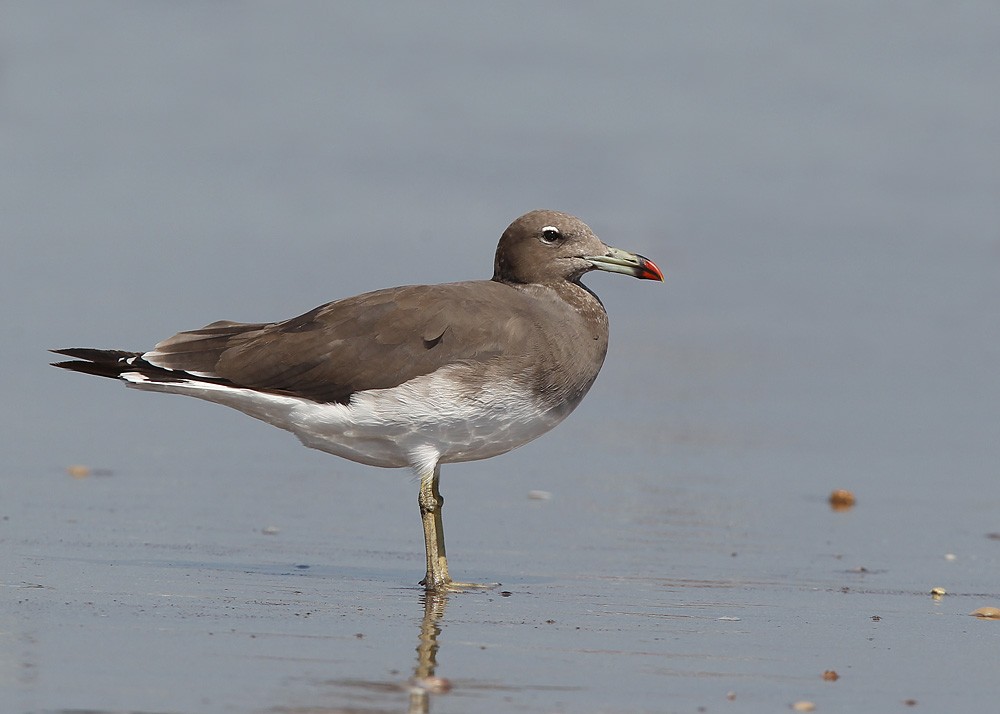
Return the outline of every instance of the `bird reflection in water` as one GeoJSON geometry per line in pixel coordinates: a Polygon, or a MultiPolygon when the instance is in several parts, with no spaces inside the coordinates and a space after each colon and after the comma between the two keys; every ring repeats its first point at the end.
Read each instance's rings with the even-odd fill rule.
{"type": "MultiPolygon", "coordinates": [[[[389,696],[395,701],[401,692],[408,694],[408,706],[406,711],[412,714],[425,714],[429,712],[432,696],[445,694],[453,688],[449,680],[436,674],[438,648],[438,638],[441,632],[441,621],[444,616],[448,592],[421,592],[419,603],[423,603],[423,615],[420,622],[417,647],[417,662],[411,677],[404,681],[397,679],[389,680],[343,679],[326,680],[322,684],[334,687],[348,694],[352,699],[361,693],[370,704],[378,704],[379,708],[370,710],[379,712],[388,711],[384,697],[389,696]]],[[[301,709],[280,709],[281,714],[333,714],[349,711],[367,711],[369,709],[308,707],[301,709]]]]}
{"type": "Polygon", "coordinates": [[[436,656],[439,648],[438,637],[441,632],[440,622],[444,614],[448,596],[445,592],[426,591],[421,597],[424,609],[416,651],[418,656],[414,676],[410,679],[409,714],[425,714],[430,711],[430,694],[446,694],[451,688],[451,681],[436,675],[436,656]]]}

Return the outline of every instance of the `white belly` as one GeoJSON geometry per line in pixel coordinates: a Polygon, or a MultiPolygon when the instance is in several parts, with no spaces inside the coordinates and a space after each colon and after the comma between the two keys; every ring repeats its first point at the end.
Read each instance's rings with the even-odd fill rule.
{"type": "Polygon", "coordinates": [[[428,464],[478,460],[502,454],[539,437],[559,423],[572,409],[545,409],[529,391],[508,382],[502,391],[482,388],[471,393],[461,392],[448,369],[413,379],[395,388],[354,393],[349,404],[318,403],[300,398],[191,380],[166,383],[152,382],[135,372],[121,375],[134,387],[146,390],[185,394],[228,406],[295,434],[304,445],[361,463],[376,466],[425,468],[428,464]]]}

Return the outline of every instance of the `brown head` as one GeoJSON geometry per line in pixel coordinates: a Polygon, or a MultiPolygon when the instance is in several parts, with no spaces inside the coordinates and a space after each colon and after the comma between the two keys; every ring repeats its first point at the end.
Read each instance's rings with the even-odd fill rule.
{"type": "Polygon", "coordinates": [[[493,281],[520,284],[545,284],[564,280],[575,281],[583,274],[594,269],[620,273],[643,279],[663,280],[663,275],[655,264],[642,256],[608,246],[601,241],[583,221],[566,213],[548,210],[534,210],[516,219],[501,236],[496,253],[493,281]]]}

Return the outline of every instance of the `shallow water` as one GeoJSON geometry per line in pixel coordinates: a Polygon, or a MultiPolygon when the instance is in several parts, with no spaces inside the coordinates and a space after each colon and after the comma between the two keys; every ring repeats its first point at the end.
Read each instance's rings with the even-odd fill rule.
{"type": "Polygon", "coordinates": [[[999,622],[969,617],[978,606],[1000,606],[1000,379],[1000,226],[995,50],[1000,12],[992,3],[911,3],[905,16],[887,3],[634,5],[630,11],[529,4],[472,10],[461,4],[412,9],[247,5],[8,4],[0,32],[3,54],[0,208],[5,218],[0,280],[5,337],[0,414],[0,684],[6,712],[431,712],[770,712],[811,700],[820,712],[989,710],[997,700],[999,622]],[[611,314],[612,344],[603,374],[575,415],[543,439],[501,458],[444,468],[445,522],[453,575],[501,587],[429,601],[416,584],[424,568],[415,485],[407,472],[370,469],[300,448],[290,436],[216,406],[140,392],[48,368],[45,348],[77,345],[136,348],[216,319],[282,319],[334,298],[395,284],[488,277],[497,236],[515,215],[543,205],[580,214],[607,242],[651,256],[668,273],[665,286],[597,274],[588,280],[611,314]],[[834,488],[852,489],[858,505],[835,513],[825,499],[834,488]]]}

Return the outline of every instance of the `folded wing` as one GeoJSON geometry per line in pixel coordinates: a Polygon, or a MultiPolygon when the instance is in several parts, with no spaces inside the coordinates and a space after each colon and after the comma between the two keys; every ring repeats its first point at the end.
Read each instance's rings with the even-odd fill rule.
{"type": "Polygon", "coordinates": [[[487,281],[427,286],[411,286],[378,291],[326,304],[295,318],[275,323],[241,323],[222,321],[170,337],[139,357],[144,362],[175,376],[180,373],[205,380],[282,393],[291,393],[319,402],[346,402],[357,391],[390,388],[449,364],[485,362],[507,355],[516,359],[534,326],[517,306],[496,325],[495,305],[502,293],[510,303],[509,286],[487,281]],[[492,322],[483,318],[486,306],[491,306],[492,322]]]}

